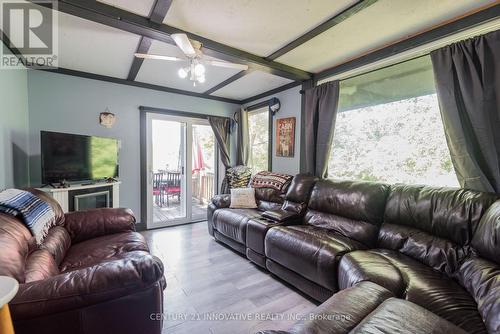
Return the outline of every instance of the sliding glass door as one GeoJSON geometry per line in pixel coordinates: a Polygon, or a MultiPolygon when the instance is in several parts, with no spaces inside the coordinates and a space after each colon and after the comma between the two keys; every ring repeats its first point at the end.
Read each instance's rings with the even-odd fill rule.
{"type": "Polygon", "coordinates": [[[153,228],[177,225],[206,219],[206,208],[211,197],[215,194],[217,169],[216,148],[214,135],[207,121],[203,119],[190,118],[153,113],[147,113],[146,117],[147,127],[146,133],[147,141],[147,166],[148,180],[146,190],[147,206],[147,228],[153,228]]]}

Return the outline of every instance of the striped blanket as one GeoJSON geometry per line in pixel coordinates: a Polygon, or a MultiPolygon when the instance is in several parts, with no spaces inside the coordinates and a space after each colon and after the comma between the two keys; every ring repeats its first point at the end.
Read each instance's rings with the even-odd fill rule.
{"type": "Polygon", "coordinates": [[[252,187],[257,188],[270,188],[275,189],[279,191],[284,192],[290,184],[293,178],[292,175],[276,173],[271,172],[267,171],[262,171],[257,173],[252,180],[252,187]]]}
{"type": "Polygon", "coordinates": [[[0,212],[11,215],[21,220],[30,231],[35,238],[38,245],[40,245],[47,234],[49,229],[56,223],[55,214],[50,205],[36,196],[29,192],[17,189],[8,189],[0,192],[0,212]]]}

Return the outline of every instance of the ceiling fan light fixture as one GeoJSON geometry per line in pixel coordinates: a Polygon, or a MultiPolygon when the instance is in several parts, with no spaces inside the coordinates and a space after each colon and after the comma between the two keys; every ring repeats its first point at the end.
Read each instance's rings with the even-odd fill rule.
{"type": "Polygon", "coordinates": [[[185,68],[180,68],[178,71],[178,74],[180,78],[185,79],[187,77],[188,73],[189,72],[184,69],[185,68]]]}
{"type": "Polygon", "coordinates": [[[194,68],[194,71],[197,76],[203,76],[205,74],[205,70],[206,70],[204,65],[200,63],[197,63],[194,68]]]}

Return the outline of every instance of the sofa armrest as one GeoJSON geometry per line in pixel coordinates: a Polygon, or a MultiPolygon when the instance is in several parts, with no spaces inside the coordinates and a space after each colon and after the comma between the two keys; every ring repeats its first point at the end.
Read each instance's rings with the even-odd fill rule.
{"type": "Polygon", "coordinates": [[[231,203],[231,198],[230,194],[219,194],[221,195],[216,195],[213,197],[212,198],[212,202],[215,206],[217,208],[229,208],[231,203]]]}
{"type": "Polygon", "coordinates": [[[129,254],[124,258],[103,263],[53,276],[49,278],[20,285],[18,293],[9,305],[11,309],[14,320],[23,320],[76,309],[112,300],[150,288],[156,284],[163,285],[163,266],[160,260],[154,256],[139,251],[138,254],[129,254]]]}
{"type": "Polygon", "coordinates": [[[297,213],[280,209],[276,210],[268,210],[262,213],[262,215],[264,218],[272,220],[276,222],[283,223],[290,222],[294,222],[300,219],[301,215],[297,213]]]}
{"type": "Polygon", "coordinates": [[[65,216],[65,227],[70,235],[73,243],[74,243],[102,236],[127,231],[135,231],[135,224],[136,220],[133,213],[130,209],[118,208],[103,208],[99,209],[96,209],[66,213],[65,216]]]}

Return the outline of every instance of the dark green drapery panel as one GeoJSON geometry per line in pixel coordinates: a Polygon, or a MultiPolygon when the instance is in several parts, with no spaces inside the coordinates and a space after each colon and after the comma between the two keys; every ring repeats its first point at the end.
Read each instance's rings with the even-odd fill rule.
{"type": "Polygon", "coordinates": [[[238,122],[237,145],[237,165],[242,165],[247,166],[249,159],[249,142],[248,113],[242,108],[238,113],[238,122]]]}
{"type": "Polygon", "coordinates": [[[432,52],[431,57],[434,70],[436,85],[447,142],[457,176],[462,187],[483,191],[500,193],[500,30],[481,36],[456,43],[432,52]]]}
{"type": "Polygon", "coordinates": [[[332,81],[305,91],[305,146],[304,150],[305,168],[306,172],[325,179],[328,175],[328,163],[331,151],[339,98],[339,81],[332,81]]]}
{"type": "Polygon", "coordinates": [[[230,119],[226,117],[209,116],[208,120],[211,126],[218,144],[220,153],[221,160],[224,165],[226,169],[231,167],[230,150],[230,119]]]}

